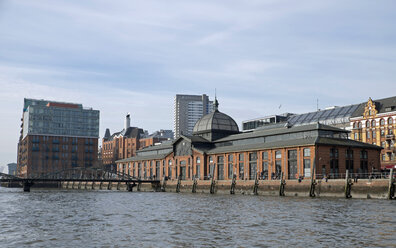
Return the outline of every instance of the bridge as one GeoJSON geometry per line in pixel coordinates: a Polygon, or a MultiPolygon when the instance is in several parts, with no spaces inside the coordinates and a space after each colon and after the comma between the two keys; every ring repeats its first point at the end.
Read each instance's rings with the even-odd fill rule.
{"type": "Polygon", "coordinates": [[[62,183],[66,183],[67,187],[70,182],[73,183],[78,182],[80,186],[85,181],[85,188],[89,181],[92,183],[92,188],[95,183],[100,183],[100,188],[102,188],[102,183],[106,183],[109,185],[116,183],[118,184],[116,185],[125,184],[128,190],[129,191],[133,191],[133,188],[140,185],[144,183],[154,185],[158,188],[160,184],[160,180],[143,179],[137,178],[121,172],[112,172],[97,168],[72,168],[37,176],[30,177],[24,178],[2,173],[0,173],[0,183],[20,184],[25,192],[30,192],[30,188],[35,184],[42,183],[58,183],[60,186],[62,183]]]}

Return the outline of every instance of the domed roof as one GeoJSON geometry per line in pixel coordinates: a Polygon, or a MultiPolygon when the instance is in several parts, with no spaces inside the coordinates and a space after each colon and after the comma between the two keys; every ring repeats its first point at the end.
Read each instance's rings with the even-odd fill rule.
{"type": "Polygon", "coordinates": [[[229,116],[225,114],[218,111],[218,103],[216,99],[215,104],[215,111],[202,117],[200,120],[198,120],[193,129],[193,135],[217,131],[228,133],[238,133],[239,129],[237,123],[229,116]]]}

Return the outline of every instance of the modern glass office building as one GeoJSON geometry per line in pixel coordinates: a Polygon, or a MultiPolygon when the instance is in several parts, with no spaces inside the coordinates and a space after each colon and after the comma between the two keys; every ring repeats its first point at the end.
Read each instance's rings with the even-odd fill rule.
{"type": "Polygon", "coordinates": [[[18,175],[27,177],[39,174],[43,174],[65,169],[76,167],[89,167],[94,165],[97,161],[97,157],[99,130],[99,111],[91,108],[84,108],[81,104],[32,99],[24,99],[24,103],[21,128],[21,133],[18,148],[18,175]]]}

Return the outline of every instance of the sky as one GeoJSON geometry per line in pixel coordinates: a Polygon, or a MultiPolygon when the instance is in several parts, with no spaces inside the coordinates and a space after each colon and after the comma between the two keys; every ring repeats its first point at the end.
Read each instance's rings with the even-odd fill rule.
{"type": "Polygon", "coordinates": [[[0,0],[0,166],[16,161],[23,102],[23,98],[31,98],[81,103],[85,106],[100,110],[100,138],[108,127],[112,132],[121,131],[125,114],[131,112],[131,124],[152,132],[161,129],[173,129],[173,103],[175,94],[207,94],[213,100],[216,88],[220,111],[232,116],[240,126],[243,120],[287,112],[300,113],[315,111],[318,107],[340,106],[364,102],[370,97],[376,99],[394,96],[396,92],[396,14],[396,1],[345,0],[247,0],[202,0],[198,1],[182,0],[146,0],[142,1],[126,0],[108,1],[100,0],[34,0],[0,0]]]}

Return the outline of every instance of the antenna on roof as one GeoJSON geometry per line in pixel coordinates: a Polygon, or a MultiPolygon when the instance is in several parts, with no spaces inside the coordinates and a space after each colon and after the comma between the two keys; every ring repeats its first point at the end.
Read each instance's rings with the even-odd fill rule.
{"type": "Polygon", "coordinates": [[[318,102],[319,104],[319,99],[317,97],[317,111],[319,111],[318,102]]]}
{"type": "Polygon", "coordinates": [[[213,110],[218,111],[218,106],[219,104],[217,100],[217,96],[216,87],[215,89],[215,104],[214,102],[215,107],[214,105],[215,109],[213,110]]]}

